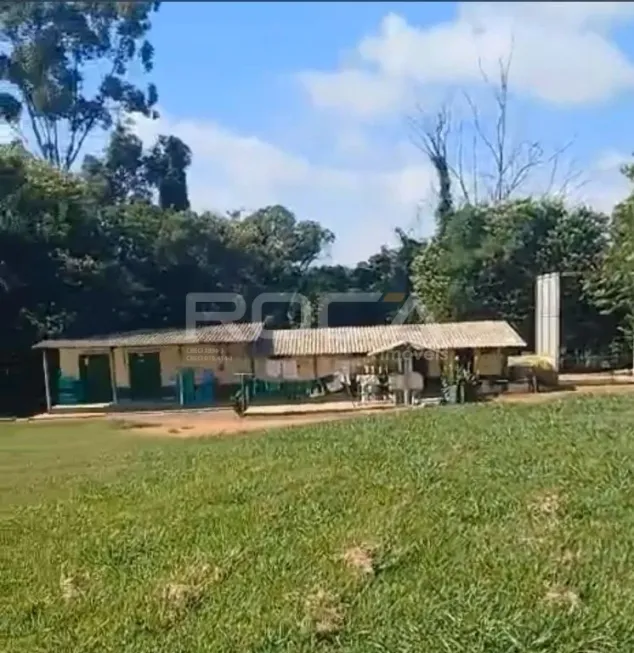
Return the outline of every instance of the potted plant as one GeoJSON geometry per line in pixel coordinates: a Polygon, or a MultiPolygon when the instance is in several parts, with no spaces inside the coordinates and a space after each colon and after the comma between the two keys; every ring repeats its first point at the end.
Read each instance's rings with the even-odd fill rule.
{"type": "Polygon", "coordinates": [[[460,382],[462,392],[461,393],[463,402],[473,402],[478,400],[479,389],[481,384],[479,377],[468,369],[464,369],[462,372],[461,384],[460,382]]]}
{"type": "Polygon", "coordinates": [[[457,358],[453,365],[448,369],[444,367],[441,374],[441,391],[443,403],[448,404],[454,404],[458,403],[458,395],[459,385],[458,381],[459,377],[458,361],[457,358]]]}

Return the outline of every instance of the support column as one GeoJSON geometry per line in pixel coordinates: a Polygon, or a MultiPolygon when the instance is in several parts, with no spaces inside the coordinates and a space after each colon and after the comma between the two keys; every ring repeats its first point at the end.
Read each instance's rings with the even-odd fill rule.
{"type": "Polygon", "coordinates": [[[116,367],[116,363],[114,351],[114,347],[111,347],[109,351],[110,364],[111,374],[110,372],[111,384],[112,400],[114,404],[118,404],[117,384],[116,367]]]}
{"type": "Polygon", "coordinates": [[[177,376],[179,391],[179,402],[180,406],[184,406],[184,392],[183,369],[183,357],[182,346],[178,346],[179,361],[178,376],[177,376]]]}
{"type": "Polygon", "coordinates": [[[318,370],[318,361],[317,356],[312,356],[312,366],[313,370],[312,372],[313,376],[310,388],[311,393],[315,391],[316,388],[319,393],[324,393],[324,389],[319,381],[318,370]]]}
{"type": "Polygon", "coordinates": [[[410,405],[411,401],[410,380],[413,372],[413,368],[412,351],[406,351],[403,361],[404,363],[404,401],[405,405],[410,405]]]}
{"type": "Polygon", "coordinates": [[[52,407],[50,387],[50,383],[48,363],[47,353],[47,349],[42,349],[43,359],[43,366],[44,376],[45,390],[46,404],[47,412],[50,412],[52,407]]]}

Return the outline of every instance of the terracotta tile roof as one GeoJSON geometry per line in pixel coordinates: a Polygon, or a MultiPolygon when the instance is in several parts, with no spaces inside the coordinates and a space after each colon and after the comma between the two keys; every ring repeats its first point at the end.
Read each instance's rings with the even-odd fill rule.
{"type": "Polygon", "coordinates": [[[525,348],[526,344],[506,321],[480,321],[474,322],[371,326],[367,327],[347,327],[308,329],[264,330],[257,344],[257,349],[262,355],[283,356],[344,355],[366,354],[373,351],[391,349],[406,341],[418,349],[439,350],[466,348],[525,348]]]}
{"type": "Polygon", "coordinates": [[[230,323],[198,327],[193,336],[187,331],[183,329],[151,330],[137,331],[76,339],[66,339],[44,340],[33,346],[37,349],[124,347],[139,347],[173,345],[248,343],[254,342],[259,338],[263,328],[263,322],[254,323],[230,323]]]}
{"type": "Polygon", "coordinates": [[[264,330],[262,323],[232,323],[200,327],[196,330],[194,339],[183,329],[129,332],[82,339],[45,340],[37,344],[33,348],[78,348],[137,347],[198,344],[256,343],[256,354],[264,356],[360,355],[379,350],[385,351],[407,343],[418,349],[439,350],[466,348],[525,348],[526,344],[506,321],[481,321],[473,322],[326,328],[264,330]]]}

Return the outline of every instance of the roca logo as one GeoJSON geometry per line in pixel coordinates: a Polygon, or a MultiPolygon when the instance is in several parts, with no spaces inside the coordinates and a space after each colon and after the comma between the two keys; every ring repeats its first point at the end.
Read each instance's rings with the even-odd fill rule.
{"type": "MultiPolygon", "coordinates": [[[[339,303],[375,303],[379,301],[394,301],[395,293],[385,295],[380,292],[352,292],[326,293],[318,297],[314,304],[307,297],[299,293],[281,292],[269,292],[258,295],[253,301],[251,307],[251,322],[263,322],[265,317],[264,306],[272,304],[286,304],[299,306],[300,319],[295,328],[311,328],[316,306],[317,308],[317,327],[329,327],[329,309],[331,305],[339,303]]],[[[240,321],[247,314],[247,303],[240,293],[189,293],[186,297],[186,329],[193,331],[202,324],[236,322],[240,321]],[[231,308],[224,310],[201,310],[202,305],[215,306],[228,304],[231,308]]],[[[429,315],[423,303],[415,296],[398,295],[405,300],[390,324],[395,325],[405,324],[409,318],[416,315],[421,322],[428,321],[429,315]]]]}

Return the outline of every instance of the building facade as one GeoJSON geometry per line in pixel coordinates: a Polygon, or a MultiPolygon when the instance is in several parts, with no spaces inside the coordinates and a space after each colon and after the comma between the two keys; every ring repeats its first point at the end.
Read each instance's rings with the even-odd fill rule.
{"type": "Polygon", "coordinates": [[[42,350],[47,390],[47,407],[64,406],[124,404],[147,404],[193,406],[211,406],[226,403],[246,377],[268,382],[303,383],[339,374],[375,371],[402,371],[403,347],[414,354],[409,364],[427,380],[439,379],[447,365],[451,365],[457,355],[468,355],[474,370],[483,378],[504,376],[507,356],[524,348],[525,343],[506,321],[481,322],[302,329],[267,330],[262,323],[224,324],[198,328],[195,333],[179,330],[134,332],[74,340],[66,339],[41,341],[34,348],[42,350]],[[51,349],[58,352],[58,366],[51,365],[51,349]]]}

